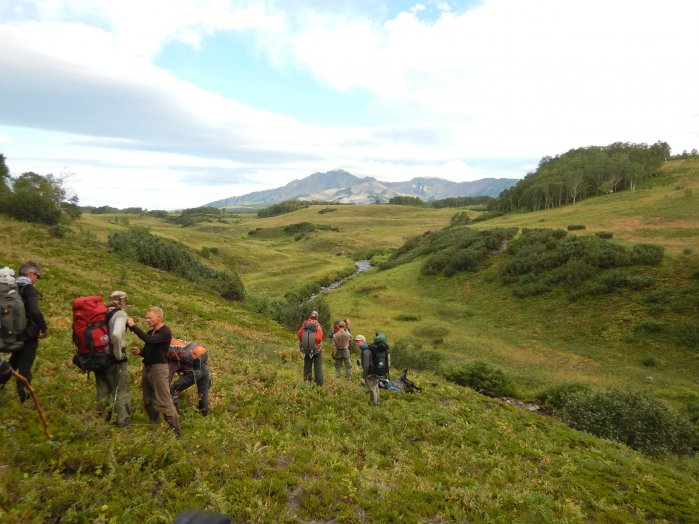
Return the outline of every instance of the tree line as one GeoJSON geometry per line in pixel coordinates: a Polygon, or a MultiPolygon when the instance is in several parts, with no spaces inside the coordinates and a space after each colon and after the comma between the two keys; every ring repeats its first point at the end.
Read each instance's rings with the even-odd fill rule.
{"type": "Polygon", "coordinates": [[[575,203],[591,196],[606,194],[622,190],[635,190],[640,181],[657,175],[663,163],[670,158],[670,146],[665,142],[658,141],[653,145],[617,142],[607,146],[595,146],[573,149],[561,155],[543,157],[535,171],[528,174],[514,186],[503,191],[489,206],[490,211],[505,213],[516,211],[534,211],[553,208],[575,203]]]}
{"type": "Polygon", "coordinates": [[[42,175],[32,172],[26,172],[16,178],[11,177],[4,155],[0,154],[0,212],[5,213],[19,220],[54,225],[80,217],[81,211],[78,205],[78,196],[65,186],[65,177],[50,175],[42,175]]]}

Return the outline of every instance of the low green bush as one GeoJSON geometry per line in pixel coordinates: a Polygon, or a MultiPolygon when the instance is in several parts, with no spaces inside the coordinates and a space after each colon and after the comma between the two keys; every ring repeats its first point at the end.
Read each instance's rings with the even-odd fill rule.
{"type": "Polygon", "coordinates": [[[596,236],[603,239],[609,239],[613,238],[613,232],[601,231],[595,233],[596,236]]]}
{"type": "Polygon", "coordinates": [[[589,392],[591,388],[587,385],[582,383],[569,383],[565,384],[561,384],[549,387],[537,395],[536,398],[537,402],[547,407],[555,409],[559,409],[563,407],[570,395],[581,392],[589,392]]]}
{"type": "Polygon", "coordinates": [[[661,322],[653,320],[646,320],[638,323],[634,328],[634,333],[641,336],[658,334],[666,331],[666,325],[661,322]]]}
{"type": "Polygon", "coordinates": [[[658,456],[670,453],[685,454],[691,452],[691,443],[696,437],[695,432],[688,420],[672,412],[660,401],[643,392],[610,389],[605,391],[592,393],[585,391],[576,392],[566,396],[557,415],[570,426],[600,437],[620,442],[651,456],[658,456]]]}
{"type": "Polygon", "coordinates": [[[664,254],[664,250],[663,246],[652,244],[638,244],[633,246],[631,254],[631,263],[637,265],[659,265],[662,261],[664,254]]]}
{"type": "Polygon", "coordinates": [[[449,369],[443,369],[442,373],[445,378],[450,381],[460,385],[469,387],[487,395],[496,397],[505,396],[512,396],[514,393],[514,388],[509,378],[500,370],[483,361],[474,361],[474,362],[449,369]]]}
{"type": "Polygon", "coordinates": [[[567,226],[567,230],[569,231],[578,230],[582,230],[586,229],[586,226],[581,224],[572,224],[567,226]]]}
{"type": "Polygon", "coordinates": [[[391,344],[391,364],[394,369],[410,369],[438,371],[443,361],[443,355],[436,351],[423,349],[421,345],[412,341],[401,339],[391,344]]]}

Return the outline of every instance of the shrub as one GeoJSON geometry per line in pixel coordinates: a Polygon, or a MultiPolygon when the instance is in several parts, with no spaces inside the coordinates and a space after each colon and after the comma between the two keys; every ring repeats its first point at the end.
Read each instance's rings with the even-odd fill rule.
{"type": "Polygon", "coordinates": [[[112,233],[108,238],[108,246],[121,255],[138,261],[143,264],[170,272],[189,280],[213,289],[229,300],[243,300],[245,293],[244,286],[237,273],[217,271],[201,262],[186,248],[174,242],[152,235],[146,228],[135,228],[128,231],[112,233]]]}
{"type": "Polygon", "coordinates": [[[459,212],[452,216],[449,223],[453,226],[463,225],[468,224],[471,220],[470,216],[465,212],[459,212]]]}
{"type": "Polygon", "coordinates": [[[425,350],[418,344],[414,342],[401,339],[394,342],[391,346],[391,353],[392,367],[399,369],[412,369],[438,371],[443,360],[442,354],[432,350],[425,350]]]}
{"type": "Polygon", "coordinates": [[[555,409],[559,409],[564,406],[569,396],[576,393],[583,392],[589,392],[590,388],[586,384],[578,383],[569,383],[567,384],[561,384],[550,387],[538,394],[536,398],[539,403],[547,407],[555,409]]]}
{"type": "Polygon", "coordinates": [[[633,246],[631,254],[631,263],[638,265],[659,265],[662,261],[664,253],[664,249],[662,246],[654,244],[638,244],[633,246]]]}
{"type": "Polygon", "coordinates": [[[70,230],[68,227],[62,224],[54,224],[48,228],[48,232],[52,237],[60,239],[64,238],[65,236],[70,230]]]}
{"type": "Polygon", "coordinates": [[[586,226],[581,224],[572,224],[567,226],[567,230],[569,231],[578,230],[582,230],[586,229],[586,226]]]}
{"type": "Polygon", "coordinates": [[[638,335],[644,336],[645,335],[650,335],[662,333],[667,329],[664,323],[652,320],[646,320],[638,323],[634,328],[634,332],[638,335]]]}
{"type": "Polygon", "coordinates": [[[613,232],[601,231],[595,233],[596,236],[603,239],[609,239],[613,238],[613,232]]]}
{"type": "Polygon", "coordinates": [[[642,364],[646,367],[653,367],[657,366],[657,361],[655,357],[651,356],[647,356],[642,360],[642,364]]]}
{"type": "Polygon", "coordinates": [[[501,370],[490,365],[482,361],[475,361],[466,365],[458,366],[448,370],[443,370],[443,374],[446,379],[460,385],[470,387],[475,390],[490,396],[509,396],[513,395],[514,389],[510,381],[501,370]]]}
{"type": "Polygon", "coordinates": [[[600,437],[620,442],[651,456],[657,456],[669,453],[684,454],[691,452],[691,442],[695,438],[694,431],[688,420],[669,411],[663,403],[642,392],[610,389],[602,392],[592,393],[581,391],[566,396],[562,407],[558,413],[559,417],[572,427],[585,431],[600,437]]]}

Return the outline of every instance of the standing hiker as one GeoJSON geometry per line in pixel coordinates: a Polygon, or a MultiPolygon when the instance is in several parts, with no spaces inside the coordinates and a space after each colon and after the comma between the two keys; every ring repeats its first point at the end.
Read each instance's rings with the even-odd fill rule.
{"type": "Polygon", "coordinates": [[[333,335],[331,344],[332,354],[335,364],[336,377],[340,377],[343,364],[344,364],[346,377],[351,377],[351,365],[349,344],[351,340],[351,335],[346,329],[345,321],[340,321],[338,325],[339,328],[337,332],[333,335]]]}
{"type": "Polygon", "coordinates": [[[362,374],[364,382],[369,394],[371,403],[374,405],[379,405],[379,389],[378,385],[379,381],[379,377],[376,373],[373,363],[373,356],[372,351],[367,344],[366,339],[363,335],[359,335],[354,339],[357,346],[361,352],[362,374]]]}
{"type": "Polygon", "coordinates": [[[164,317],[162,309],[151,305],[146,314],[146,322],[151,329],[146,333],[137,326],[131,317],[127,317],[127,326],[145,343],[142,349],[132,348],[132,354],[141,356],[143,360],[142,385],[144,407],[151,421],[157,423],[160,419],[160,412],[164,415],[166,421],[173,429],[178,438],[181,432],[179,418],[169,390],[167,354],[172,337],[172,332],[164,322],[164,317]]]}
{"type": "MultiPolygon", "coordinates": [[[[19,268],[19,276],[16,280],[19,294],[23,301],[26,317],[26,327],[18,338],[24,342],[22,348],[12,352],[8,363],[26,379],[28,384],[32,382],[32,367],[36,357],[39,341],[47,336],[47,326],[39,305],[39,295],[34,285],[41,276],[41,269],[37,262],[26,261],[19,268]]],[[[17,390],[20,402],[24,403],[29,397],[21,382],[17,380],[17,390]]],[[[11,376],[10,374],[0,376],[0,386],[4,386],[11,376]]]]}
{"type": "Polygon", "coordinates": [[[318,315],[317,311],[312,311],[309,317],[298,330],[299,346],[300,351],[304,354],[304,380],[307,381],[314,379],[317,385],[322,386],[323,382],[322,357],[322,345],[323,331],[318,319],[318,315]]]}
{"type": "Polygon", "coordinates": [[[127,363],[126,344],[126,326],[128,315],[123,309],[126,307],[128,298],[126,293],[122,291],[113,291],[110,296],[107,309],[109,344],[114,361],[106,366],[94,370],[96,384],[98,412],[109,421],[114,413],[116,417],[116,425],[120,427],[128,427],[131,413],[130,380],[127,363]]]}

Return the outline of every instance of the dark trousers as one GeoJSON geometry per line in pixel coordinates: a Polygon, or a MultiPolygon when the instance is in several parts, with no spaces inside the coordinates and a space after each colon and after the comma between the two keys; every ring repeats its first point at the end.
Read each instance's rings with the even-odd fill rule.
{"type": "Polygon", "coordinates": [[[322,352],[317,354],[311,358],[308,354],[304,356],[304,380],[311,381],[314,377],[316,385],[323,386],[322,352]]]}
{"type": "Polygon", "coordinates": [[[208,415],[208,395],[211,384],[211,376],[208,365],[204,364],[200,369],[186,369],[170,387],[170,392],[177,407],[180,393],[196,383],[198,395],[198,409],[202,415],[208,415]]]}
{"type": "MultiPolygon", "coordinates": [[[[14,370],[18,372],[25,377],[30,384],[32,380],[32,367],[36,357],[38,345],[38,339],[25,341],[23,348],[12,353],[9,359],[10,364],[14,370]]],[[[24,385],[21,381],[17,380],[17,390],[20,402],[25,402],[29,395],[24,389],[24,385]]],[[[11,373],[0,377],[0,385],[4,385],[12,376],[11,373]]]]}

